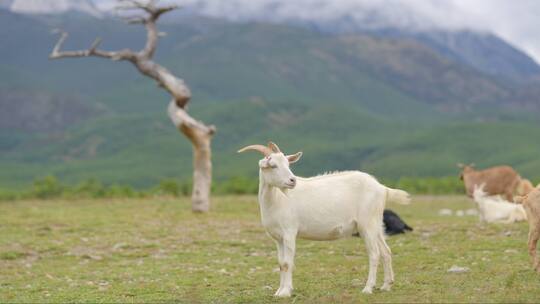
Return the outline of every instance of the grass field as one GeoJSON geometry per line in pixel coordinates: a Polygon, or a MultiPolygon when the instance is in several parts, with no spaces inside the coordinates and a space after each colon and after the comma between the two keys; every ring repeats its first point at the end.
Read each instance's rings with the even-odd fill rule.
{"type": "MultiPolygon", "coordinates": [[[[389,206],[415,228],[413,233],[389,238],[388,242],[393,251],[396,282],[391,292],[376,291],[371,296],[360,293],[367,276],[367,258],[362,240],[354,238],[331,242],[298,241],[293,297],[289,299],[276,299],[272,296],[279,284],[275,245],[265,234],[259,222],[258,206],[254,196],[215,197],[212,213],[205,215],[195,215],[191,213],[188,199],[102,200],[0,202],[0,302],[158,302],[162,301],[197,302],[294,303],[339,302],[538,302],[540,294],[540,276],[531,271],[526,249],[527,223],[519,223],[511,225],[479,224],[477,217],[438,216],[439,208],[466,209],[474,207],[465,197],[416,196],[411,206],[389,206]],[[467,267],[471,270],[465,273],[447,273],[452,265],[467,267]]],[[[382,284],[382,268],[377,281],[382,284]]]]}

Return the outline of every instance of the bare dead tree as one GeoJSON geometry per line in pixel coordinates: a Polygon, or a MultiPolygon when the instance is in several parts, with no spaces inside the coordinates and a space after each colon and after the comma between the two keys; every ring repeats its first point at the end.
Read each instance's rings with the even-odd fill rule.
{"type": "Polygon", "coordinates": [[[211,141],[216,129],[214,125],[207,125],[191,117],[187,112],[187,105],[191,97],[191,92],[183,80],[173,75],[169,70],[153,61],[153,57],[157,46],[158,39],[163,34],[158,31],[156,24],[160,16],[177,8],[175,5],[160,6],[156,5],[159,0],[118,0],[121,5],[116,9],[127,10],[134,10],[144,14],[133,16],[124,17],[129,24],[141,24],[145,26],[147,33],[147,39],[144,48],[137,52],[127,49],[115,51],[107,51],[100,49],[101,39],[97,38],[87,50],[67,51],[61,51],[62,47],[68,36],[67,32],[60,31],[60,37],[48,58],[53,59],[87,57],[100,57],[116,61],[129,61],[143,74],[155,80],[159,86],[166,90],[173,97],[168,107],[168,114],[174,125],[191,141],[193,148],[193,177],[192,210],[196,212],[208,212],[210,205],[210,191],[212,179],[211,146],[211,141]]]}

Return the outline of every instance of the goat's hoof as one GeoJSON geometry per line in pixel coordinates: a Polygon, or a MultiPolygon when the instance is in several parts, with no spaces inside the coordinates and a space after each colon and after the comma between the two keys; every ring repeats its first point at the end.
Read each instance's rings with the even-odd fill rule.
{"type": "Polygon", "coordinates": [[[372,294],[373,290],[373,288],[371,287],[366,286],[362,291],[362,293],[367,294],[372,294]]]}
{"type": "Polygon", "coordinates": [[[284,287],[285,288],[279,288],[274,295],[276,297],[290,297],[292,289],[284,287]]]}
{"type": "Polygon", "coordinates": [[[392,283],[384,283],[381,287],[380,289],[383,291],[390,291],[391,289],[392,283]]]}

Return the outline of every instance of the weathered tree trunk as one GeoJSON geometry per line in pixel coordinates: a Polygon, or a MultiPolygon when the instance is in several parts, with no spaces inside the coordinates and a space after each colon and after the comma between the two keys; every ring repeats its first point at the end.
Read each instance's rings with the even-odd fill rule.
{"type": "Polygon", "coordinates": [[[211,136],[204,135],[191,142],[193,145],[193,165],[194,169],[193,176],[192,209],[195,212],[205,212],[209,211],[210,205],[210,197],[212,178],[211,147],[211,136]]]}
{"type": "Polygon", "coordinates": [[[191,141],[193,149],[193,177],[192,200],[192,210],[195,212],[205,212],[209,211],[210,205],[210,198],[212,179],[211,146],[211,141],[215,132],[215,126],[207,126],[189,116],[183,108],[179,107],[177,102],[173,99],[170,103],[168,109],[168,113],[171,120],[178,130],[182,133],[191,141]]]}
{"type": "Polygon", "coordinates": [[[152,59],[155,52],[160,34],[157,29],[156,22],[161,15],[175,9],[176,5],[160,7],[156,6],[157,0],[118,0],[126,5],[118,8],[129,10],[141,10],[147,15],[143,17],[127,17],[128,23],[145,25],[147,32],[147,40],[144,48],[137,52],[127,49],[116,51],[105,51],[98,48],[101,42],[98,37],[88,50],[68,51],[61,51],[61,47],[67,38],[67,33],[62,33],[49,58],[51,59],[85,57],[92,56],[106,58],[116,61],[129,61],[144,75],[153,79],[173,97],[169,105],[168,110],[169,117],[178,130],[184,134],[191,142],[193,147],[193,178],[192,211],[197,212],[209,212],[212,175],[211,150],[211,141],[216,129],[212,124],[208,126],[203,123],[192,118],[186,111],[186,106],[192,96],[188,86],[164,67],[156,63],[152,59]]]}

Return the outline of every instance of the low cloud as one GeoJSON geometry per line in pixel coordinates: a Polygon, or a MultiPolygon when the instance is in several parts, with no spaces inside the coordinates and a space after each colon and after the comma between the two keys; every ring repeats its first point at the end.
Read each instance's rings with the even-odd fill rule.
{"type": "MultiPolygon", "coordinates": [[[[386,27],[390,26],[415,30],[441,29],[452,30],[460,30],[464,29],[494,33],[528,54],[540,63],[540,36],[536,33],[540,25],[540,0],[530,0],[511,1],[505,0],[424,0],[420,1],[406,0],[246,0],[162,0],[163,3],[176,3],[203,15],[238,21],[256,20],[274,22],[308,22],[322,26],[338,20],[347,22],[351,25],[366,27],[386,27]]],[[[112,0],[93,0],[102,8],[110,7],[112,0]]]]}

